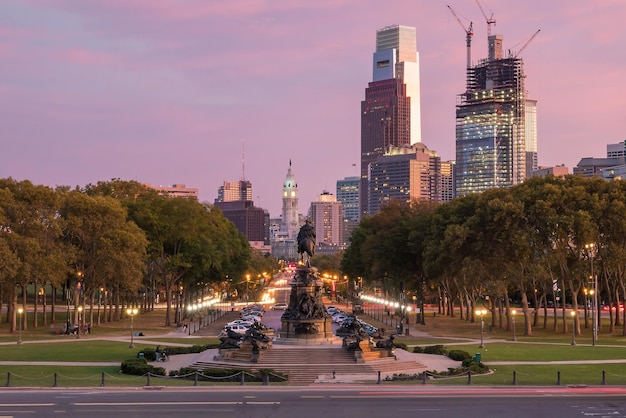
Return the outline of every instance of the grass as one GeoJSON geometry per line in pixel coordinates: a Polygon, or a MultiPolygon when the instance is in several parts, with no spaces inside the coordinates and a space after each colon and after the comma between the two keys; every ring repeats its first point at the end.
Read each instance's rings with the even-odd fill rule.
{"type": "MultiPolygon", "coordinates": [[[[157,386],[181,387],[194,385],[194,378],[164,377],[150,376],[149,381],[147,376],[132,376],[120,374],[119,367],[94,367],[90,366],[78,367],[43,366],[21,366],[17,368],[10,366],[0,366],[0,376],[4,376],[6,380],[0,382],[4,387],[8,381],[11,387],[51,387],[55,386],[64,387],[94,387],[101,386],[104,373],[104,386],[127,387],[134,387],[150,385],[157,386]]],[[[197,386],[233,385],[239,386],[241,382],[229,382],[225,383],[218,380],[212,381],[206,381],[198,380],[197,386]]],[[[260,382],[246,382],[245,385],[260,385],[260,382]]]]}
{"type": "Polygon", "coordinates": [[[542,361],[546,362],[557,361],[570,361],[624,359],[625,357],[624,348],[619,347],[597,346],[579,346],[548,344],[521,343],[493,343],[486,345],[483,350],[475,346],[448,344],[444,345],[449,349],[458,349],[470,352],[469,354],[480,353],[482,362],[497,361],[512,361],[516,362],[535,361],[542,361]]]}
{"type": "MultiPolygon", "coordinates": [[[[557,384],[560,375],[560,385],[602,385],[602,376],[605,371],[605,384],[610,385],[626,385],[626,364],[602,365],[595,364],[575,365],[563,365],[496,366],[491,369],[492,373],[481,375],[473,374],[471,378],[472,385],[489,385],[500,386],[513,384],[513,373],[515,372],[516,384],[526,386],[552,386],[557,384]]],[[[439,385],[452,385],[467,384],[469,378],[465,375],[459,377],[430,380],[427,382],[439,385]]]]}

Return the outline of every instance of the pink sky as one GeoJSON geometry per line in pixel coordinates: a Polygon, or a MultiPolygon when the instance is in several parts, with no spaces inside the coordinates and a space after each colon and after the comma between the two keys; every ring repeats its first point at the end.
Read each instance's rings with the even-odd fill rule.
{"type": "MultiPolygon", "coordinates": [[[[371,75],[376,29],[395,24],[416,26],[421,65],[423,142],[446,160],[454,159],[456,95],[465,90],[465,34],[446,6],[450,4],[457,14],[474,21],[473,61],[486,57],[486,24],[475,0],[374,0],[229,0],[3,0],[0,15],[0,138],[0,177],[31,180],[34,184],[79,186],[115,178],[165,185],[180,183],[199,188],[201,201],[213,201],[222,182],[242,179],[242,147],[245,140],[245,178],[252,182],[255,203],[277,217],[281,209],[281,187],[291,158],[300,190],[299,212],[306,213],[311,202],[324,190],[334,193],[337,179],[357,175],[360,158],[360,104],[371,75]]],[[[494,32],[504,34],[504,49],[518,50],[538,28],[542,31],[523,51],[529,96],[538,100],[539,165],[575,165],[583,157],[605,157],[607,144],[626,140],[626,3],[622,0],[480,0],[497,21],[494,32]]]]}

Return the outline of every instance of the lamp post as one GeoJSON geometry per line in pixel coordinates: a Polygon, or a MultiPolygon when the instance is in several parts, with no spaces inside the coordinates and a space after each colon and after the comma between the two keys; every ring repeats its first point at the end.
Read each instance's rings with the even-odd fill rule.
{"type": "Polygon", "coordinates": [[[246,301],[246,305],[248,305],[249,297],[249,288],[250,278],[250,274],[247,274],[246,277],[246,295],[245,293],[246,301]]]}
{"type": "Polygon", "coordinates": [[[77,307],[78,315],[77,328],[76,339],[78,339],[80,338],[81,326],[81,314],[83,309],[82,305],[77,307]]]}
{"type": "Polygon", "coordinates": [[[18,328],[18,339],[17,344],[22,344],[22,338],[21,334],[22,330],[22,315],[24,311],[24,309],[20,307],[17,312],[18,312],[18,323],[19,321],[18,328]]]}
{"type": "MultiPolygon", "coordinates": [[[[69,285],[67,285],[65,291],[66,291],[67,309],[66,331],[65,334],[68,335],[70,334],[71,323],[70,314],[70,293],[69,285]]],[[[69,284],[69,279],[68,282],[69,284]]]]}
{"type": "Polygon", "coordinates": [[[126,312],[131,318],[131,337],[130,341],[129,348],[134,348],[134,316],[138,313],[138,309],[136,308],[128,308],[126,312]]]}
{"type": "Polygon", "coordinates": [[[411,313],[412,309],[411,306],[406,306],[405,308],[406,316],[406,320],[405,322],[406,326],[405,335],[409,335],[410,333],[409,328],[410,320],[409,320],[411,313]]]}
{"type": "Polygon", "coordinates": [[[576,314],[577,314],[575,310],[571,310],[570,314],[572,318],[572,336],[571,345],[574,346],[576,345],[575,336],[575,330],[576,332],[575,323],[575,318],[576,314]]]}
{"type": "Polygon", "coordinates": [[[597,279],[594,274],[595,243],[590,243],[585,245],[585,247],[589,253],[590,265],[590,270],[591,274],[590,278],[593,282],[593,288],[590,292],[592,296],[592,346],[596,346],[597,334],[598,320],[599,312],[597,312],[597,295],[598,291],[597,286],[598,286],[597,279]]]}
{"type": "Polygon", "coordinates": [[[480,334],[480,343],[479,348],[484,348],[484,341],[483,337],[484,329],[484,316],[487,312],[487,310],[485,309],[479,309],[475,311],[477,315],[480,316],[481,321],[480,334]]]}
{"type": "Polygon", "coordinates": [[[512,318],[513,334],[512,341],[517,341],[516,336],[516,319],[515,314],[516,316],[516,310],[514,308],[511,312],[512,316],[512,318]]]}

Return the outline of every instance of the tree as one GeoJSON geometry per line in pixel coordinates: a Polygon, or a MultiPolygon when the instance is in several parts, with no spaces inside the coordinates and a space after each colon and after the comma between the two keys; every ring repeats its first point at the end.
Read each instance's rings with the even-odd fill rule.
{"type": "MultiPolygon", "coordinates": [[[[140,287],[145,267],[147,240],[143,232],[132,222],[127,220],[127,212],[118,199],[106,196],[91,197],[79,191],[73,191],[64,195],[60,213],[65,241],[74,249],[74,264],[71,285],[75,295],[74,302],[76,307],[90,301],[90,322],[93,322],[93,302],[96,289],[103,287],[115,298],[115,308],[114,319],[119,319],[121,314],[120,306],[123,297],[131,296],[140,287]]],[[[87,313],[81,318],[84,324],[87,313]]]]}
{"type": "MultiPolygon", "coordinates": [[[[26,290],[29,283],[35,284],[35,288],[44,283],[58,284],[62,279],[68,254],[59,242],[61,231],[58,220],[58,211],[59,203],[57,194],[50,188],[43,186],[36,186],[27,180],[19,182],[9,178],[0,180],[0,188],[3,192],[0,196],[0,207],[3,213],[2,232],[5,242],[19,262],[10,263],[18,267],[12,281],[5,281],[5,287],[10,301],[8,310],[13,325],[15,321],[15,307],[17,303],[17,289],[21,290],[23,299],[21,303],[26,304],[26,290]]],[[[37,318],[37,300],[35,300],[35,315],[33,315],[33,325],[38,327],[37,318]]],[[[27,319],[24,324],[25,329],[28,325],[27,319]]]]}

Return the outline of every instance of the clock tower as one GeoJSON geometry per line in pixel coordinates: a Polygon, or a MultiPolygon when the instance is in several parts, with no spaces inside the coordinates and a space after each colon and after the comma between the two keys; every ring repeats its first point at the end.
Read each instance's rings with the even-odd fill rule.
{"type": "Polygon", "coordinates": [[[282,233],[288,236],[288,238],[292,239],[296,237],[299,229],[298,214],[298,191],[297,184],[293,175],[291,159],[290,161],[287,174],[283,184],[283,194],[282,199],[283,203],[282,208],[282,220],[280,229],[282,233]]]}

